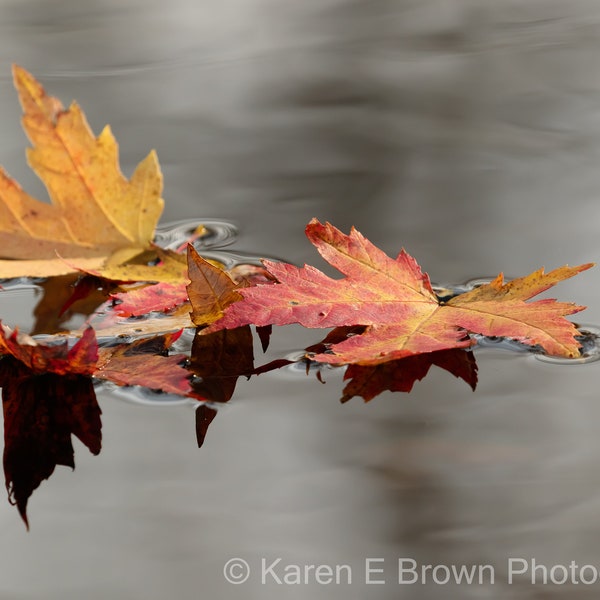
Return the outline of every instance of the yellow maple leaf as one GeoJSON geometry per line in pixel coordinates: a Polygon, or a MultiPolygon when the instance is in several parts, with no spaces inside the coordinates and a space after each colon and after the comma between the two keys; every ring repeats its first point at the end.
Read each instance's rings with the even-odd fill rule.
{"type": "Polygon", "coordinates": [[[13,66],[14,81],[24,113],[22,124],[33,146],[26,151],[29,164],[46,186],[51,200],[51,205],[32,198],[0,168],[0,254],[3,258],[20,260],[0,260],[0,278],[20,276],[53,276],[73,270],[57,256],[79,263],[79,259],[86,259],[90,267],[98,268],[116,251],[131,257],[149,247],[164,204],[162,197],[162,176],[155,152],[151,152],[138,166],[129,181],[123,176],[118,163],[118,145],[108,125],[97,138],[91,130],[80,107],[74,102],[66,111],[59,100],[48,95],[32,75],[20,67],[13,66]]]}

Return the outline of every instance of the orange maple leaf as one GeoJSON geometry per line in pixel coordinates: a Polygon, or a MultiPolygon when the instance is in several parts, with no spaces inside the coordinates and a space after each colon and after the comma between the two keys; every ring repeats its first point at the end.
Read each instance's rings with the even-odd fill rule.
{"type": "Polygon", "coordinates": [[[261,285],[239,290],[244,299],[227,307],[222,318],[207,328],[206,333],[247,324],[264,325],[282,325],[294,323],[315,328],[361,325],[367,326],[363,333],[331,346],[330,352],[309,356],[314,360],[327,363],[373,365],[416,354],[474,345],[469,333],[512,338],[531,346],[539,345],[549,354],[568,357],[578,356],[580,346],[575,337],[578,329],[563,316],[578,312],[584,307],[552,300],[524,301],[561,281],[589,268],[592,264],[571,267],[565,266],[547,273],[542,270],[504,284],[502,274],[491,283],[441,303],[433,292],[429,278],[404,250],[393,260],[353,228],[347,236],[327,222],[324,226],[314,218],[306,228],[306,235],[324,258],[347,277],[336,281],[312,266],[301,267],[264,260],[265,268],[280,282],[273,285],[261,285]]]}
{"type": "Polygon", "coordinates": [[[238,290],[247,284],[243,279],[239,282],[235,282],[228,273],[212,264],[200,256],[192,245],[188,244],[187,252],[188,268],[188,276],[191,281],[187,287],[187,291],[192,307],[191,318],[194,324],[200,326],[212,323],[221,317],[225,308],[241,298],[238,290]]]}
{"type": "Polygon", "coordinates": [[[39,201],[30,196],[0,167],[0,255],[8,259],[23,259],[19,261],[0,261],[0,277],[57,275],[74,270],[56,258],[57,254],[80,265],[83,258],[86,267],[97,268],[116,251],[120,251],[123,257],[131,257],[149,247],[164,204],[162,197],[162,177],[155,152],[151,152],[138,166],[129,181],[124,177],[118,165],[118,146],[108,125],[97,138],[91,130],[81,109],[75,102],[66,110],[58,99],[47,95],[41,85],[24,68],[13,66],[14,81],[24,113],[22,124],[33,146],[27,151],[28,163],[45,184],[52,204],[39,201]]]}

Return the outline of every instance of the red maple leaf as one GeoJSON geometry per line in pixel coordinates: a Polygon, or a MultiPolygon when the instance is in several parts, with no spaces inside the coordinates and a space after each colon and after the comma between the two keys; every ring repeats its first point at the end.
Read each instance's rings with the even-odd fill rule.
{"type": "Polygon", "coordinates": [[[364,332],[331,347],[332,352],[313,356],[314,360],[335,364],[355,364],[372,365],[412,355],[473,345],[470,333],[513,338],[531,346],[540,345],[548,354],[571,357],[578,355],[580,346],[575,337],[577,330],[564,316],[580,311],[583,307],[553,300],[525,301],[561,281],[591,267],[589,263],[576,267],[565,266],[547,273],[542,270],[504,284],[502,274],[491,283],[441,303],[433,292],[428,276],[422,272],[415,260],[403,250],[395,259],[389,257],[353,228],[347,236],[328,223],[323,224],[313,219],[306,229],[307,236],[324,258],[347,277],[334,280],[312,266],[297,267],[289,264],[263,260],[267,270],[280,282],[273,285],[263,285],[237,290],[243,298],[223,309],[223,317],[205,329],[206,333],[252,323],[259,326],[272,324],[281,325],[295,323],[316,328],[360,325],[367,326],[364,332]]]}
{"type": "Polygon", "coordinates": [[[178,332],[140,339],[130,343],[100,349],[99,359],[93,376],[98,379],[108,380],[121,386],[136,385],[169,393],[186,396],[195,396],[190,384],[191,373],[181,364],[188,358],[183,354],[167,355],[168,348],[180,337],[182,330],[178,332]]]}
{"type": "Polygon", "coordinates": [[[58,374],[74,374],[89,375],[93,374],[98,356],[98,349],[95,334],[92,328],[86,328],[81,338],[70,348],[67,340],[49,345],[40,344],[31,337],[16,330],[13,331],[0,323],[0,355],[10,355],[22,363],[35,374],[51,372],[58,374]]]}
{"type": "Polygon", "coordinates": [[[114,310],[120,316],[128,317],[145,315],[153,311],[166,312],[179,305],[187,301],[186,282],[174,283],[163,282],[152,285],[146,286],[142,288],[114,294],[110,297],[119,301],[114,310]]]}
{"type": "Polygon", "coordinates": [[[90,374],[95,370],[98,350],[93,329],[87,329],[80,340],[69,349],[67,342],[51,345],[39,344],[29,337],[0,325],[0,365],[0,381],[4,418],[4,445],[3,464],[9,500],[16,505],[24,521],[28,527],[27,506],[28,500],[34,490],[53,473],[56,465],[74,466],[74,453],[70,435],[76,435],[94,454],[99,454],[101,447],[101,412],[97,402],[90,374]]]}

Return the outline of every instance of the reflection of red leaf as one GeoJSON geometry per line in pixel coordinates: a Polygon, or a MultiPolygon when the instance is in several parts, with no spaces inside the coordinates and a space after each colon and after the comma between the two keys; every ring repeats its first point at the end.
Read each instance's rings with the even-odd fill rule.
{"type": "Polygon", "coordinates": [[[312,358],[312,355],[326,353],[333,345],[338,344],[346,340],[355,335],[361,335],[367,327],[360,325],[355,326],[343,326],[337,327],[330,331],[322,341],[308,347],[306,349],[307,354],[312,358]]]}
{"type": "Polygon", "coordinates": [[[107,348],[101,348],[97,368],[94,374],[95,378],[111,381],[119,385],[137,385],[170,393],[187,396],[193,395],[190,383],[191,373],[180,364],[187,358],[182,354],[166,356],[168,349],[181,335],[180,331],[175,333],[140,339],[130,343],[107,348]]]}
{"type": "Polygon", "coordinates": [[[113,294],[112,298],[122,301],[114,309],[118,315],[128,317],[145,315],[153,311],[165,312],[187,301],[188,298],[186,288],[186,283],[160,283],[129,291],[113,294]]]}
{"type": "Polygon", "coordinates": [[[6,485],[10,501],[16,504],[23,519],[28,527],[26,510],[28,499],[43,480],[49,478],[57,464],[74,467],[74,453],[70,434],[76,435],[89,449],[93,454],[99,454],[101,447],[101,412],[97,403],[91,378],[81,375],[60,375],[49,373],[37,375],[16,358],[6,355],[0,361],[0,385],[2,389],[4,420],[4,452],[3,461],[6,485]]]}
{"type": "Polygon", "coordinates": [[[269,345],[270,339],[272,332],[272,325],[268,325],[264,326],[260,326],[256,328],[257,333],[260,341],[263,352],[267,352],[266,351],[269,345]]]}
{"type": "Polygon", "coordinates": [[[190,368],[201,380],[194,383],[194,390],[204,398],[216,402],[225,402],[229,401],[234,392],[237,380],[240,375],[249,375],[253,370],[253,343],[250,328],[246,326],[241,328],[220,331],[210,335],[202,335],[196,333],[193,343],[190,361],[190,368]]]}
{"type": "Polygon", "coordinates": [[[477,383],[477,366],[473,353],[462,349],[450,349],[430,353],[415,355],[372,366],[352,365],[348,366],[344,376],[344,380],[351,380],[345,387],[341,401],[345,402],[355,396],[361,396],[367,402],[384,391],[410,392],[415,382],[424,378],[433,364],[464,380],[474,390],[477,383]]]}
{"type": "MultiPolygon", "coordinates": [[[[424,378],[433,364],[464,380],[474,391],[477,383],[477,367],[475,357],[472,352],[458,348],[410,356],[376,365],[360,365],[352,364],[347,367],[344,376],[344,380],[350,380],[345,387],[341,401],[345,402],[355,396],[361,396],[367,402],[384,391],[410,392],[415,382],[424,378]]],[[[317,354],[322,354],[330,351],[330,347],[361,333],[365,330],[364,326],[349,327],[336,327],[320,342],[306,348],[307,357],[317,354]]],[[[287,366],[295,361],[284,359],[277,359],[254,370],[253,374],[259,374],[287,366]]],[[[316,377],[320,379],[320,370],[316,377]]]]}
{"type": "Polygon", "coordinates": [[[217,414],[217,410],[206,405],[206,404],[202,404],[197,407],[195,414],[196,420],[196,435],[198,448],[202,447],[209,426],[217,414]]]}
{"type": "MultiPolygon", "coordinates": [[[[213,402],[225,403],[229,401],[234,393],[238,377],[242,375],[249,376],[253,369],[253,343],[251,329],[248,326],[231,330],[223,330],[210,335],[200,335],[196,333],[193,343],[190,360],[190,368],[200,379],[193,382],[193,387],[197,395],[213,402]]],[[[217,410],[203,404],[196,409],[196,432],[198,447],[202,446],[209,426],[217,414],[217,410]]]]}

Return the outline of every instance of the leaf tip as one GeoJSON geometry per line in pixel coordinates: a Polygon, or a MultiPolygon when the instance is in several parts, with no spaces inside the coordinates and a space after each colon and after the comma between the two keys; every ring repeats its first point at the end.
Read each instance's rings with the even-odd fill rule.
{"type": "Polygon", "coordinates": [[[13,62],[12,67],[12,73],[15,84],[20,80],[28,77],[32,79],[32,75],[29,72],[19,65],[13,62]]]}
{"type": "Polygon", "coordinates": [[[583,271],[587,270],[596,266],[596,263],[594,262],[588,262],[590,263],[586,263],[579,266],[580,271],[583,271]]]}
{"type": "Polygon", "coordinates": [[[12,68],[13,82],[16,89],[22,102],[25,95],[33,96],[34,97],[44,95],[44,91],[41,85],[30,72],[13,62],[12,68]]]}

